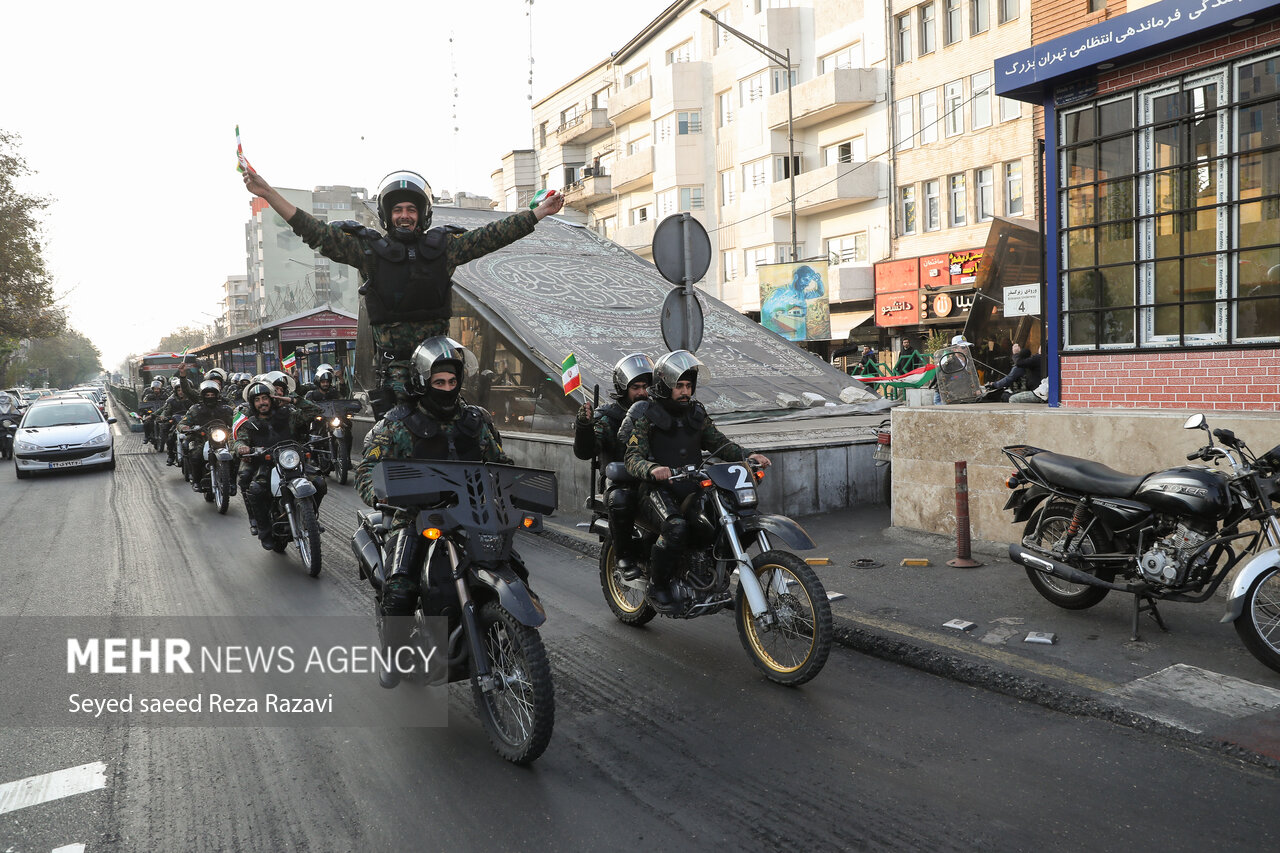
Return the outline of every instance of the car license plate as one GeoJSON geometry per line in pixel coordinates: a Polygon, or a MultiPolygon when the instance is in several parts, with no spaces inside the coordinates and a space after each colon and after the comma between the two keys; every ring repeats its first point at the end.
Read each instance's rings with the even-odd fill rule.
{"type": "Polygon", "coordinates": [[[67,461],[49,462],[49,469],[61,468],[76,467],[83,464],[83,460],[65,460],[67,461]]]}

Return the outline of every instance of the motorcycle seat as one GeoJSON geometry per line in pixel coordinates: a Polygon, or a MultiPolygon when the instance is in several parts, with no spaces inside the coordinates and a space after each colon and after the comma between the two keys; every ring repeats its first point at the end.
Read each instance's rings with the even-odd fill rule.
{"type": "Polygon", "coordinates": [[[1042,452],[1028,458],[1027,462],[1030,468],[1050,484],[1086,494],[1125,498],[1132,497],[1145,479],[1147,475],[1130,475],[1117,471],[1099,463],[1079,458],[1048,452],[1042,452]]]}

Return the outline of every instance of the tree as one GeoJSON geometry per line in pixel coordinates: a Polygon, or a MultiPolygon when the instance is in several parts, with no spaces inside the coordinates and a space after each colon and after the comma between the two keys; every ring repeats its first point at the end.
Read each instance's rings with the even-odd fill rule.
{"type": "Polygon", "coordinates": [[[183,326],[164,336],[152,351],[157,352],[180,352],[189,347],[199,347],[210,341],[209,329],[202,327],[183,326]]]}
{"type": "Polygon", "coordinates": [[[36,385],[47,382],[50,387],[66,388],[94,379],[103,372],[99,351],[88,338],[71,327],[56,336],[34,340],[25,356],[14,362],[9,372],[14,379],[36,385]]]}
{"type": "Polygon", "coordinates": [[[32,173],[17,150],[19,136],[0,129],[0,368],[13,359],[19,340],[52,337],[65,329],[65,314],[56,304],[51,277],[46,269],[37,216],[50,202],[47,198],[27,195],[19,192],[15,184],[18,177],[32,173]]]}

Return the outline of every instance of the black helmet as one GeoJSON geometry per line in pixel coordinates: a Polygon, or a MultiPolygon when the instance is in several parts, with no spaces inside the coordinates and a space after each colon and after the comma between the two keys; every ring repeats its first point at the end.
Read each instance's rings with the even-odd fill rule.
{"type": "Polygon", "coordinates": [[[199,395],[203,400],[209,393],[216,399],[221,397],[221,387],[218,381],[214,379],[206,379],[199,385],[199,395]]]}
{"type": "Polygon", "coordinates": [[[415,350],[411,358],[414,375],[412,381],[419,392],[424,391],[430,387],[430,375],[442,369],[453,370],[458,379],[459,387],[463,383],[469,371],[473,371],[478,365],[475,357],[458,342],[446,336],[437,336],[424,340],[415,350]]]}
{"type": "Polygon", "coordinates": [[[432,213],[431,200],[431,189],[426,179],[416,172],[405,170],[399,170],[389,174],[379,183],[378,202],[379,221],[384,230],[390,232],[396,229],[392,222],[391,211],[395,205],[406,201],[414,204],[418,210],[418,230],[425,230],[429,225],[432,213]]]}
{"type": "Polygon", "coordinates": [[[686,350],[676,350],[660,357],[654,364],[651,392],[654,397],[661,400],[670,400],[675,386],[680,379],[691,373],[687,378],[692,382],[696,393],[699,370],[705,366],[693,353],[686,350]]]}
{"type": "Polygon", "coordinates": [[[270,384],[259,381],[246,386],[242,394],[244,401],[251,404],[256,396],[265,394],[270,396],[274,394],[274,390],[270,384]]]}
{"type": "Polygon", "coordinates": [[[652,360],[645,354],[636,352],[625,356],[615,364],[612,377],[616,397],[620,400],[626,400],[628,392],[628,387],[632,383],[642,379],[652,385],[654,366],[652,360]]]}

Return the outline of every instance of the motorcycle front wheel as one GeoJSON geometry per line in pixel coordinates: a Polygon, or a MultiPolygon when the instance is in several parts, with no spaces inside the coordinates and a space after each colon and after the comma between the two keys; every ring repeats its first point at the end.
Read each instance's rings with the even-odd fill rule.
{"type": "Polygon", "coordinates": [[[226,514],[229,506],[229,478],[225,466],[221,463],[215,463],[211,477],[211,483],[212,489],[219,514],[226,514]]]}
{"type": "MultiPolygon", "coordinates": [[[[1078,610],[1090,608],[1103,600],[1110,591],[1106,588],[1074,583],[1027,567],[1025,571],[1033,587],[1047,600],[1063,609],[1078,610]]],[[[1024,531],[1023,544],[1038,547],[1056,555],[1059,560],[1068,562],[1063,551],[1066,536],[1073,518],[1073,508],[1062,505],[1050,505],[1030,519],[1024,531]]],[[[1088,556],[1107,550],[1107,543],[1091,530],[1078,537],[1078,554],[1088,556]]],[[[1075,565],[1079,570],[1093,574],[1085,565],[1075,565]]],[[[1087,527],[1092,518],[1086,518],[1083,526],[1087,527]]]]}
{"type": "Polygon", "coordinates": [[[735,615],[741,642],[757,667],[769,680],[792,686],[805,683],[817,675],[825,664],[835,637],[829,601],[824,588],[813,569],[800,557],[784,551],[770,550],[752,559],[752,570],[765,595],[772,624],[763,626],[757,623],[740,581],[738,586],[735,615]]]}
{"type": "Polygon", "coordinates": [[[334,454],[334,465],[340,484],[344,485],[347,483],[350,467],[348,459],[342,442],[335,438],[330,441],[334,454]]]}
{"type": "Polygon", "coordinates": [[[611,539],[605,539],[602,543],[599,569],[601,587],[607,604],[617,619],[627,625],[641,626],[652,620],[656,615],[656,611],[647,601],[643,591],[628,586],[622,577],[622,572],[616,567],[616,553],[611,539]]]}
{"type": "Polygon", "coordinates": [[[476,618],[491,672],[498,682],[496,689],[486,692],[472,673],[472,688],[479,714],[495,751],[505,759],[517,764],[527,764],[537,759],[548,745],[554,724],[554,690],[546,651],[536,630],[519,622],[494,600],[482,606],[476,618]]]}
{"type": "Polygon", "coordinates": [[[309,498],[296,502],[295,509],[301,535],[295,540],[304,566],[308,570],[311,577],[317,577],[321,569],[321,547],[319,527],[314,505],[309,498]]]}
{"type": "Polygon", "coordinates": [[[1248,650],[1261,662],[1273,670],[1280,672],[1280,566],[1265,572],[1253,581],[1245,595],[1244,610],[1234,623],[1235,630],[1248,650]]]}

